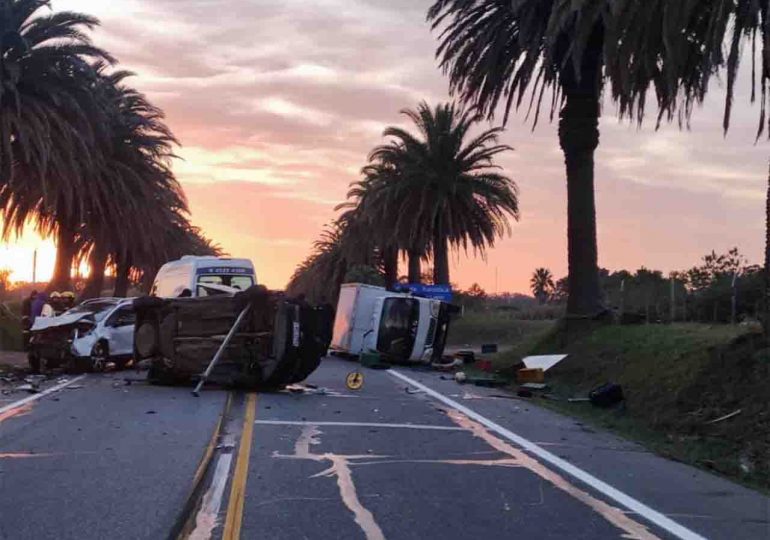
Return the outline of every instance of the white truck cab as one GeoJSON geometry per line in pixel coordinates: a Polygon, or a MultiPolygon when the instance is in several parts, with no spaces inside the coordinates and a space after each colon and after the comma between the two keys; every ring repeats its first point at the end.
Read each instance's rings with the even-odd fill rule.
{"type": "Polygon", "coordinates": [[[440,358],[444,350],[452,306],[439,300],[414,296],[406,293],[391,292],[381,287],[361,284],[343,284],[340,292],[331,346],[332,352],[353,355],[375,350],[387,357],[403,361],[432,361],[440,358]]]}
{"type": "Polygon", "coordinates": [[[184,256],[181,259],[164,264],[158,272],[152,288],[151,294],[158,297],[171,298],[183,296],[198,297],[224,293],[229,290],[245,290],[252,286],[257,284],[255,271],[253,263],[248,259],[240,259],[221,257],[184,256]]]}

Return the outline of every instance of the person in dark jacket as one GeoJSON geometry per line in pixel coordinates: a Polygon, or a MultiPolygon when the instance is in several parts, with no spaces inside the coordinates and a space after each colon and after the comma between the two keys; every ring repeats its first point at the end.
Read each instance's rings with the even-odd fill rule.
{"type": "Polygon", "coordinates": [[[40,316],[42,312],[45,305],[48,304],[48,296],[44,293],[38,293],[35,297],[31,304],[30,317],[30,324],[34,326],[35,319],[40,316]]]}

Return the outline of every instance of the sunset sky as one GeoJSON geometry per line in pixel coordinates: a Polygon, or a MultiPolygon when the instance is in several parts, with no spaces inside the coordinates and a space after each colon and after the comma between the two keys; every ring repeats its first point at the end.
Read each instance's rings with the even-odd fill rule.
{"type": "MultiPolygon", "coordinates": [[[[166,111],[169,123],[183,144],[175,170],[186,190],[194,221],[231,254],[253,259],[260,281],[272,287],[283,287],[295,267],[307,254],[322,225],[335,217],[334,206],[343,200],[350,182],[355,181],[370,149],[380,142],[383,127],[403,121],[398,111],[424,100],[434,103],[448,99],[447,80],[437,68],[434,56],[436,41],[424,19],[430,0],[53,0],[55,9],[72,9],[99,16],[103,24],[93,39],[120,59],[121,67],[138,73],[133,83],[166,111]]],[[[601,128],[601,144],[597,156],[597,194],[600,266],[612,269],[635,269],[643,265],[667,271],[692,266],[705,252],[738,246],[752,262],[759,262],[764,235],[764,200],[769,144],[753,144],[759,108],[750,106],[745,84],[737,98],[731,133],[724,139],[721,129],[723,91],[715,85],[710,101],[694,115],[690,132],[667,126],[655,133],[652,123],[641,130],[615,120],[613,104],[606,103],[601,128]]],[[[526,291],[533,268],[547,266],[557,277],[566,274],[566,192],[562,159],[554,126],[544,121],[533,131],[520,114],[510,120],[503,141],[516,149],[499,162],[519,185],[522,219],[484,260],[462,254],[455,257],[452,280],[465,287],[476,281],[488,290],[503,291],[526,291]]],[[[53,245],[30,234],[0,249],[0,267],[13,267],[16,279],[30,279],[32,250],[40,248],[39,280],[49,277],[53,259],[53,245]]]]}

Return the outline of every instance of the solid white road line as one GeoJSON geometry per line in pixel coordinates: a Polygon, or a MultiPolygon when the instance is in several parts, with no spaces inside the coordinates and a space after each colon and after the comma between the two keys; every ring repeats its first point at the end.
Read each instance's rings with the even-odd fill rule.
{"type": "Polygon", "coordinates": [[[195,522],[195,527],[189,536],[189,540],[209,540],[212,536],[215,529],[218,523],[218,518],[226,485],[228,480],[232,461],[232,450],[234,443],[231,437],[222,444],[230,446],[230,450],[225,453],[220,454],[213,476],[212,482],[206,494],[204,495],[202,504],[197,514],[195,522]]]}
{"type": "Polygon", "coordinates": [[[551,453],[534,443],[518,435],[476,412],[432,389],[397,371],[391,369],[387,372],[397,378],[414,386],[439,401],[455,409],[519,446],[541,460],[550,464],[584,483],[633,512],[678,538],[685,540],[705,540],[704,537],[672,520],[659,512],[620,491],[594,476],[551,453]]]}
{"type": "Polygon", "coordinates": [[[419,424],[381,423],[354,422],[315,421],[291,421],[269,420],[256,420],[254,424],[267,425],[285,425],[308,426],[320,426],[359,427],[386,428],[409,429],[424,430],[453,431],[465,431],[463,428],[451,426],[425,425],[419,424]]]}
{"type": "Polygon", "coordinates": [[[0,415],[6,412],[17,408],[63,389],[85,378],[87,375],[84,374],[74,378],[64,383],[59,384],[38,393],[9,404],[0,408],[0,415]]]}

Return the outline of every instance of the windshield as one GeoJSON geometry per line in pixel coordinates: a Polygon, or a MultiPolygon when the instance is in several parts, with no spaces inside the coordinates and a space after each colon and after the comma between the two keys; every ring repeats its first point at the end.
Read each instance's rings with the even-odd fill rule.
{"type": "Polygon", "coordinates": [[[80,305],[68,310],[65,314],[69,315],[87,313],[93,313],[95,322],[100,322],[109,312],[112,309],[116,306],[115,302],[105,301],[96,301],[80,305]]]}
{"type": "Polygon", "coordinates": [[[378,333],[377,350],[389,356],[405,359],[409,357],[414,346],[419,318],[419,302],[411,298],[387,298],[383,304],[383,310],[378,333]]]}
{"type": "Polygon", "coordinates": [[[197,296],[209,296],[215,294],[224,294],[221,292],[215,292],[211,289],[205,287],[206,284],[218,285],[222,285],[239,290],[245,290],[253,286],[254,282],[253,277],[248,275],[201,275],[198,279],[198,291],[197,296]]]}

